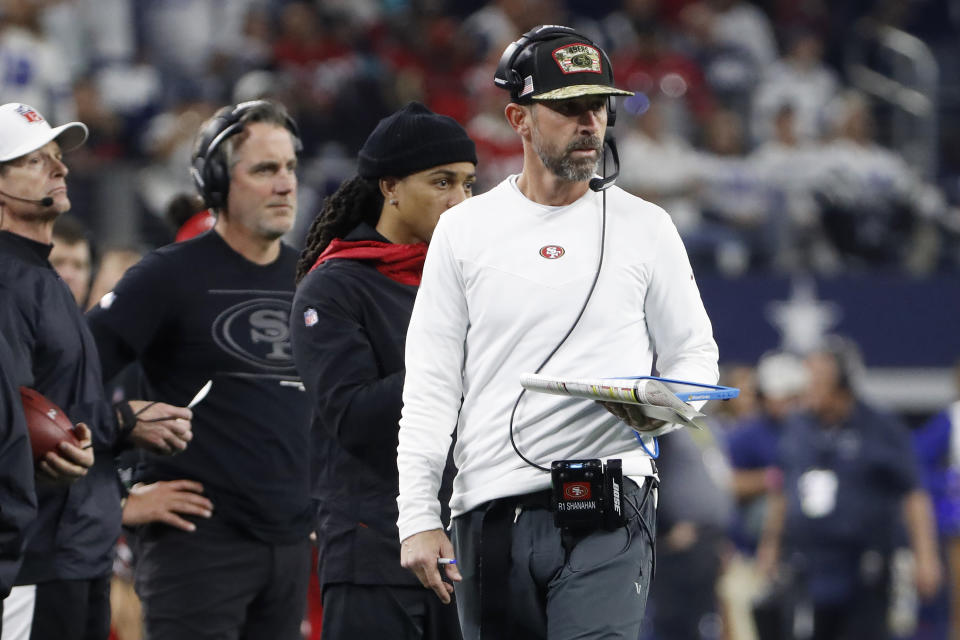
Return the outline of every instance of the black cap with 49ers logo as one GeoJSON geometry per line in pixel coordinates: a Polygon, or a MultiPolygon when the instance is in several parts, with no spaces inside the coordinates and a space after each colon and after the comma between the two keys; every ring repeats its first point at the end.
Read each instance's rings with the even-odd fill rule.
{"type": "MultiPolygon", "coordinates": [[[[512,98],[519,102],[527,102],[531,100],[561,100],[589,95],[634,95],[630,92],[614,87],[613,71],[606,55],[600,48],[588,39],[569,30],[569,35],[539,39],[536,29],[526,35],[534,35],[516,56],[511,68],[502,70],[511,77],[510,85],[497,79],[498,85],[511,90],[512,98]]],[[[545,31],[552,27],[540,27],[545,31]]]]}

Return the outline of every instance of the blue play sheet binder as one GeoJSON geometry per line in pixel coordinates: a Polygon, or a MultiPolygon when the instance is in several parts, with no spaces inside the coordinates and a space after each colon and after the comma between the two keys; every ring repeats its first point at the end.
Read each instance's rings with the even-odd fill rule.
{"type": "Polygon", "coordinates": [[[532,373],[520,375],[520,384],[527,390],[543,393],[568,396],[603,402],[627,403],[634,406],[648,418],[700,429],[704,427],[706,416],[688,403],[704,400],[736,398],[740,390],[731,387],[653,376],[578,378],[532,373]]]}
{"type": "Polygon", "coordinates": [[[612,380],[655,380],[665,383],[683,385],[698,388],[690,391],[680,391],[672,389],[675,395],[681,400],[687,403],[704,400],[726,400],[738,397],[740,390],[734,387],[708,384],[655,376],[629,376],[608,378],[612,380]]]}

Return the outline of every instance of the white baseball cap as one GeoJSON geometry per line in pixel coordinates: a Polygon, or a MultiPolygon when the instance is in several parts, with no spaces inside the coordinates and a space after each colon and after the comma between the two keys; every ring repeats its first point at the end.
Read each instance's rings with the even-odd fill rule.
{"type": "Polygon", "coordinates": [[[72,122],[52,128],[39,112],[28,105],[20,103],[8,103],[0,106],[0,162],[5,162],[25,155],[42,147],[54,139],[58,142],[63,152],[69,151],[82,145],[88,136],[87,126],[80,122],[72,122]]]}
{"type": "Polygon", "coordinates": [[[761,356],[756,368],[756,376],[758,388],[764,396],[774,399],[782,399],[801,394],[805,391],[809,382],[809,374],[803,362],[798,356],[785,352],[768,352],[761,356]]]}

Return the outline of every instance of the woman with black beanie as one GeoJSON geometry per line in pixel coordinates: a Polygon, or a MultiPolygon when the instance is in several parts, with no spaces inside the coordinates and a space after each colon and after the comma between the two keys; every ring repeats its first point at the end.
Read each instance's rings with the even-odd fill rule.
{"type": "MultiPolygon", "coordinates": [[[[441,604],[432,591],[425,590],[413,574],[401,567],[397,525],[397,436],[402,400],[405,336],[430,238],[441,213],[472,195],[477,158],[474,144],[456,121],[413,102],[380,121],[359,152],[358,173],[329,197],[311,227],[297,270],[297,288],[291,318],[291,336],[296,364],[314,408],[313,441],[314,496],[318,502],[319,575],[324,609],[322,635],[325,640],[365,638],[456,639],[461,638],[455,607],[441,604]]],[[[454,468],[449,461],[442,491],[449,493],[454,468]]]]}

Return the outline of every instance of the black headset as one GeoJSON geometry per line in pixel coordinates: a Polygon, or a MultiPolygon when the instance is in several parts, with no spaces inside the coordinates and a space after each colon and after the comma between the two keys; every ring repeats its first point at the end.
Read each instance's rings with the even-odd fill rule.
{"type": "MultiPolygon", "coordinates": [[[[191,175],[198,191],[202,196],[207,206],[213,209],[223,209],[226,205],[230,179],[225,154],[220,150],[223,142],[228,138],[241,132],[246,123],[245,118],[251,111],[265,107],[280,108],[276,104],[266,100],[255,100],[239,103],[229,110],[215,116],[200,132],[192,160],[191,175]]],[[[299,153],[302,148],[298,128],[294,120],[284,112],[285,125],[293,137],[295,151],[299,153]]]]}
{"type": "MultiPolygon", "coordinates": [[[[523,79],[514,66],[522,53],[531,46],[537,43],[570,36],[578,38],[597,50],[603,58],[603,62],[610,71],[612,83],[614,77],[612,64],[606,52],[588,37],[568,27],[557,25],[543,25],[534,28],[509,45],[501,56],[494,78],[497,87],[510,91],[511,101],[520,102],[520,93],[524,87],[523,79]]],[[[608,117],[607,126],[614,127],[616,120],[616,110],[614,96],[610,95],[607,102],[608,117]]]]}

